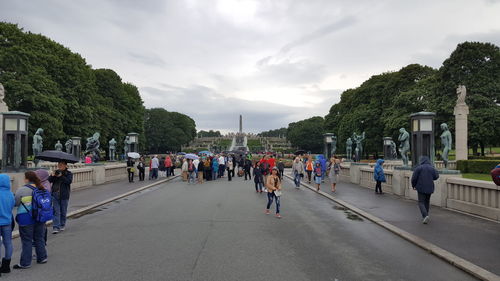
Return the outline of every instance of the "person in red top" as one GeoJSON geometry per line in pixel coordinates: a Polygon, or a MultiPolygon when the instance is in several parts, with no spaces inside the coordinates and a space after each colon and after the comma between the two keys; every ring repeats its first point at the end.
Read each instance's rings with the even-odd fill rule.
{"type": "Polygon", "coordinates": [[[494,183],[498,186],[500,186],[500,162],[491,172],[492,179],[494,183]]]}
{"type": "Polygon", "coordinates": [[[276,167],[276,160],[274,155],[271,155],[270,159],[267,160],[269,165],[269,169],[274,169],[272,168],[276,167]]]}
{"type": "Polygon", "coordinates": [[[165,165],[166,171],[166,175],[168,178],[171,174],[172,162],[170,155],[167,155],[167,156],[164,163],[165,165]]]}

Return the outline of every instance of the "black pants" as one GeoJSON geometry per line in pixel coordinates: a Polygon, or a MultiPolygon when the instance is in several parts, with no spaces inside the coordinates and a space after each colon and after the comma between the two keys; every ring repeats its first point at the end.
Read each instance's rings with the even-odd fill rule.
{"type": "Polygon", "coordinates": [[[139,173],[139,179],[140,181],[144,181],[145,177],[145,168],[140,168],[138,169],[139,173]]]}
{"type": "Polygon", "coordinates": [[[133,173],[131,168],[129,168],[127,169],[128,173],[128,176],[129,182],[133,182],[134,178],[134,171],[133,173]]]}
{"type": "Polygon", "coordinates": [[[422,193],[418,192],[418,205],[421,212],[422,218],[425,218],[429,213],[430,202],[431,194],[422,193]]]}
{"type": "Polygon", "coordinates": [[[211,181],[211,169],[207,169],[205,168],[204,172],[204,176],[205,180],[209,181],[210,179],[211,181]]]}
{"type": "Polygon", "coordinates": [[[306,171],[308,178],[308,182],[311,182],[312,172],[313,171],[306,171]]]}
{"type": "Polygon", "coordinates": [[[280,178],[283,179],[284,174],[284,170],[279,170],[280,178]]]}
{"type": "Polygon", "coordinates": [[[376,181],[375,193],[382,193],[381,182],[382,181],[376,181]]]}
{"type": "Polygon", "coordinates": [[[234,170],[230,170],[229,168],[227,169],[228,173],[228,181],[231,181],[232,179],[232,175],[234,178],[234,170]]]}
{"type": "Polygon", "coordinates": [[[250,171],[250,169],[244,169],[245,180],[247,180],[247,175],[250,180],[252,179],[250,171]]]}

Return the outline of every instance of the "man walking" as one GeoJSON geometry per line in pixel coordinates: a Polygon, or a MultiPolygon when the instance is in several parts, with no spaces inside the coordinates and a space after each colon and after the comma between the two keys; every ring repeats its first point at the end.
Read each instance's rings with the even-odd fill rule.
{"type": "Polygon", "coordinates": [[[158,157],[159,156],[155,155],[154,156],[151,163],[152,174],[151,179],[156,179],[158,178],[159,162],[158,157]]]}
{"type": "Polygon", "coordinates": [[[251,173],[252,161],[249,159],[244,159],[244,163],[243,167],[244,171],[245,180],[247,180],[247,177],[250,181],[252,178],[251,173]]]}
{"type": "Polygon", "coordinates": [[[431,194],[434,192],[434,181],[438,179],[439,177],[437,170],[432,166],[428,157],[426,156],[420,156],[420,165],[414,170],[411,181],[413,189],[418,191],[418,205],[420,209],[424,224],[426,224],[430,221],[429,215],[429,211],[431,194]]]}
{"type": "Polygon", "coordinates": [[[225,155],[221,155],[218,160],[219,168],[219,173],[218,177],[220,178],[224,176],[226,160],[224,156],[225,155]]]}
{"type": "Polygon", "coordinates": [[[69,202],[71,187],[73,176],[71,172],[67,168],[67,163],[63,161],[58,163],[58,168],[48,179],[51,184],[52,182],[52,189],[51,189],[53,205],[54,212],[53,223],[53,234],[56,234],[60,232],[65,230],[66,218],[67,210],[69,202]]]}

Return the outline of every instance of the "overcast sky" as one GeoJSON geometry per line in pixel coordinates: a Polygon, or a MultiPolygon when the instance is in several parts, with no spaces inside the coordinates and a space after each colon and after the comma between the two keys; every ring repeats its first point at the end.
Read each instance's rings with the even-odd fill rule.
{"type": "Polygon", "coordinates": [[[79,53],[95,68],[112,68],[125,80],[138,86],[146,107],[161,107],[187,114],[195,119],[198,129],[218,129],[226,132],[238,130],[238,114],[244,114],[244,131],[255,132],[287,126],[291,122],[317,115],[323,116],[327,114],[331,105],[339,101],[342,90],[358,86],[374,74],[397,70],[410,63],[419,63],[438,68],[458,43],[465,41],[486,41],[500,45],[500,1],[494,0],[405,1],[363,0],[352,1],[316,0],[140,0],[91,0],[81,1],[59,0],[0,0],[0,20],[17,23],[26,30],[43,34],[79,53]]]}

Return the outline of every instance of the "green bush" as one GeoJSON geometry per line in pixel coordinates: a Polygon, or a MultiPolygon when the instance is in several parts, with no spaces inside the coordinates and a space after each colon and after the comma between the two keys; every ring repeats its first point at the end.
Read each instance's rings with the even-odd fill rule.
{"type": "Polygon", "coordinates": [[[457,161],[457,169],[461,171],[463,173],[474,173],[489,174],[491,171],[499,162],[498,160],[461,160],[457,161]]]}

